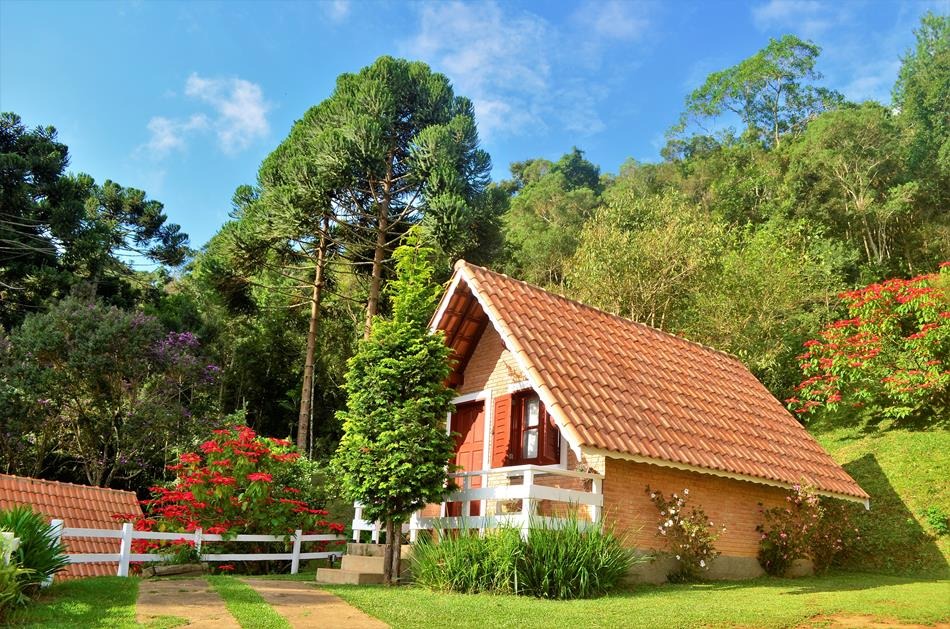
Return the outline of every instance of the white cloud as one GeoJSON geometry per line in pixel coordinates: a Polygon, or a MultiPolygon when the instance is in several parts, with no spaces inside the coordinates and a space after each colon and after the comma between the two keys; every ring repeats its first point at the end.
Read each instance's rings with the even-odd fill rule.
{"type": "Polygon", "coordinates": [[[192,131],[205,129],[208,125],[208,119],[202,114],[195,114],[185,121],[171,119],[161,116],[155,116],[148,121],[147,128],[150,133],[150,139],[143,148],[147,149],[153,156],[161,158],[174,150],[182,149],[186,146],[185,136],[192,131]]]}
{"type": "Polygon", "coordinates": [[[186,81],[185,94],[211,105],[217,115],[213,123],[222,149],[228,153],[234,153],[246,147],[254,140],[266,136],[269,131],[267,116],[270,105],[265,101],[260,86],[240,78],[222,79],[206,79],[194,73],[186,81]]]}
{"type": "MultiPolygon", "coordinates": [[[[270,130],[267,115],[271,105],[265,101],[260,85],[238,78],[204,78],[193,72],[185,82],[184,95],[209,107],[208,113],[197,112],[183,118],[172,118],[164,116],[153,116],[148,122],[149,140],[137,149],[136,153],[147,153],[154,158],[161,159],[174,151],[185,149],[190,138],[198,133],[213,130],[224,153],[233,154],[244,149],[257,139],[266,137],[270,130]]],[[[166,92],[166,96],[174,97],[174,93],[166,92]]]]}
{"type": "Polygon", "coordinates": [[[643,3],[625,2],[618,0],[612,0],[608,2],[588,2],[576,13],[576,20],[589,31],[588,35],[597,38],[603,38],[623,40],[632,40],[640,38],[645,32],[650,23],[645,14],[647,6],[643,3]]]}
{"type": "Polygon", "coordinates": [[[326,17],[333,23],[341,23],[349,16],[351,8],[351,2],[348,0],[324,0],[320,5],[326,17]]]}
{"type": "Polygon", "coordinates": [[[843,3],[838,5],[812,0],[769,0],[769,2],[753,7],[752,12],[753,21],[757,28],[762,31],[773,29],[791,29],[801,36],[808,38],[814,38],[820,35],[846,18],[843,3]]]}
{"type": "Polygon", "coordinates": [[[590,78],[603,55],[601,39],[620,40],[637,39],[647,26],[641,10],[629,10],[630,5],[619,2],[591,5],[591,10],[577,13],[571,30],[559,29],[537,14],[493,2],[473,3],[457,2],[421,4],[419,29],[402,50],[407,57],[423,59],[450,78],[457,92],[473,99],[480,133],[485,136],[544,132],[554,125],[585,136],[605,129],[596,106],[608,95],[607,89],[590,78]]]}

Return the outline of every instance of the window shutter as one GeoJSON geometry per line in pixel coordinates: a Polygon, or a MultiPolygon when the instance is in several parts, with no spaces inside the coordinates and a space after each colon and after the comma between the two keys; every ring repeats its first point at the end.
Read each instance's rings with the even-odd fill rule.
{"type": "Polygon", "coordinates": [[[542,452],[542,464],[556,464],[560,462],[560,435],[559,430],[550,414],[546,414],[546,423],[544,431],[544,440],[542,452]]]}
{"type": "Polygon", "coordinates": [[[504,467],[507,463],[511,442],[511,418],[512,414],[511,403],[512,397],[509,393],[495,398],[493,412],[492,451],[491,463],[493,468],[504,467]]]}

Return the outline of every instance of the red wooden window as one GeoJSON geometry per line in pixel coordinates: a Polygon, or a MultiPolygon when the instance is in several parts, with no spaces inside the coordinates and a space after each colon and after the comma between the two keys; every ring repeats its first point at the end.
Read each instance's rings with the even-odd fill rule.
{"type": "Polygon", "coordinates": [[[536,393],[530,391],[512,397],[511,439],[508,451],[510,465],[527,464],[550,465],[560,463],[560,432],[536,393]]]}

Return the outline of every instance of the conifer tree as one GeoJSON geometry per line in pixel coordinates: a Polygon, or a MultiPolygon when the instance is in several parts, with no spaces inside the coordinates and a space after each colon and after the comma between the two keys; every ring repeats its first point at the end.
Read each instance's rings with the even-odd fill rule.
{"type": "Polygon", "coordinates": [[[361,502],[366,519],[385,521],[386,531],[384,579],[388,585],[399,575],[399,533],[402,525],[413,512],[432,502],[441,501],[447,490],[447,469],[454,450],[452,437],[446,434],[445,421],[454,393],[445,383],[449,374],[449,350],[441,333],[431,333],[427,325],[441,288],[433,282],[432,249],[423,245],[418,228],[412,228],[395,252],[396,277],[386,288],[391,297],[392,319],[375,317],[369,337],[360,342],[356,355],[350,361],[344,387],[348,396],[346,409],[337,414],[344,426],[344,435],[332,462],[346,498],[361,502]]]}

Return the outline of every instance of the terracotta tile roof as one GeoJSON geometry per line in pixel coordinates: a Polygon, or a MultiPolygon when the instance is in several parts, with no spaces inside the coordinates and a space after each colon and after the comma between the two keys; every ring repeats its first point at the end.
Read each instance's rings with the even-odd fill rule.
{"type": "Polygon", "coordinates": [[[805,480],[823,492],[864,501],[869,497],[738,359],[722,352],[570,300],[509,277],[460,261],[455,271],[473,293],[562,428],[562,432],[573,447],[602,450],[632,457],[788,486],[805,480]]]}
{"type": "MultiPolygon", "coordinates": [[[[131,492],[9,475],[0,474],[0,510],[17,505],[29,505],[50,519],[62,519],[66,527],[110,529],[119,529],[121,525],[112,515],[134,513],[141,514],[141,508],[135,494],[131,492]]],[[[117,539],[67,537],[63,539],[70,553],[119,553],[119,543],[117,539]]],[[[117,563],[71,564],[59,577],[64,578],[109,575],[116,575],[117,563]]]]}

